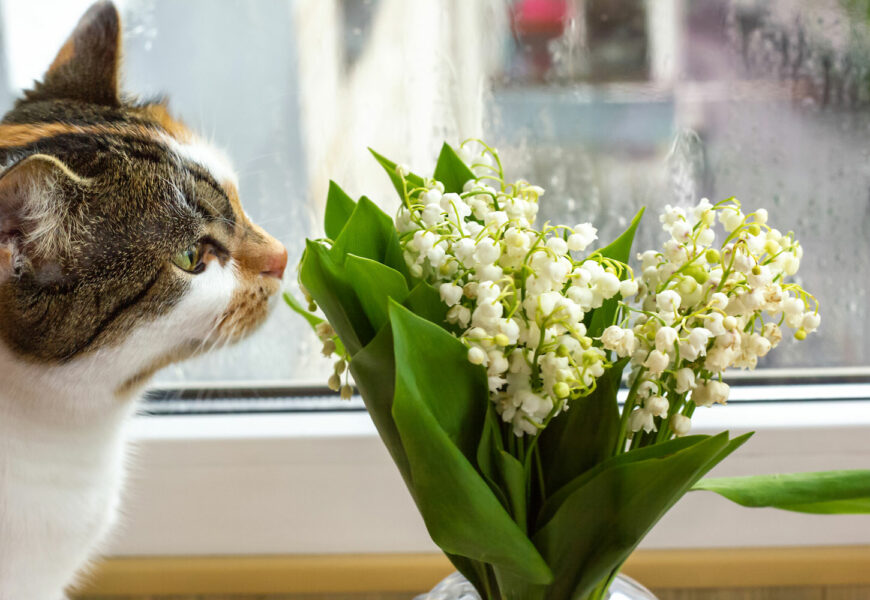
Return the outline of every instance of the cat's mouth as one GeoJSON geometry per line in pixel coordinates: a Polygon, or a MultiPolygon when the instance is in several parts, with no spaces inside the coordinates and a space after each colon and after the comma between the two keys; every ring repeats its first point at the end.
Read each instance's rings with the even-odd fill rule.
{"type": "Polygon", "coordinates": [[[281,280],[271,277],[258,277],[257,281],[236,292],[227,308],[218,320],[218,325],[214,330],[209,341],[212,345],[219,346],[235,343],[253,333],[266,319],[281,287],[281,280]]]}

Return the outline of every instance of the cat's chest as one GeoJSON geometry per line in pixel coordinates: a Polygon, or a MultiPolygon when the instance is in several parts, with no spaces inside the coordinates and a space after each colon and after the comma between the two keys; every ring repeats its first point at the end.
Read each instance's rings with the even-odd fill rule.
{"type": "Polygon", "coordinates": [[[83,416],[44,414],[40,411],[53,404],[48,400],[40,407],[37,398],[10,398],[7,387],[0,395],[0,600],[15,597],[41,598],[53,595],[88,558],[105,538],[115,519],[124,472],[125,455],[124,424],[130,412],[130,406],[117,405],[113,410],[96,415],[89,422],[63,423],[83,416]]]}

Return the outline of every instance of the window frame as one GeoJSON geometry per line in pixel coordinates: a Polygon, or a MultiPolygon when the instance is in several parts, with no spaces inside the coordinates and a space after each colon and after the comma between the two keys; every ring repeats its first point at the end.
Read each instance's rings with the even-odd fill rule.
{"type": "MultiPolygon", "coordinates": [[[[255,414],[139,416],[131,421],[128,433],[136,449],[124,503],[125,524],[106,552],[110,556],[146,556],[428,553],[437,551],[367,413],[359,410],[255,414]]],[[[870,462],[870,383],[866,382],[751,386],[734,388],[742,400],[695,413],[695,433],[757,431],[754,437],[712,473],[721,476],[867,467],[870,462]]],[[[866,516],[807,515],[767,509],[744,509],[709,493],[693,493],[678,503],[640,546],[646,549],[676,549],[773,546],[870,545],[870,532],[866,516]]]]}

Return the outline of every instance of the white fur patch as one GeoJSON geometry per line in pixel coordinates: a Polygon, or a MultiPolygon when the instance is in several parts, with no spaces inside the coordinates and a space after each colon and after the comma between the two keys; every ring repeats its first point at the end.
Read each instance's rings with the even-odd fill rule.
{"type": "Polygon", "coordinates": [[[220,183],[224,184],[229,183],[238,188],[238,178],[227,156],[219,149],[195,137],[191,142],[183,143],[167,135],[161,135],[161,139],[165,142],[172,152],[185,159],[194,162],[208,171],[220,183]]]}
{"type": "Polygon", "coordinates": [[[119,346],[104,348],[60,366],[48,367],[21,361],[0,342],[0,373],[4,374],[0,394],[0,600],[59,600],[63,589],[101,548],[116,521],[125,471],[127,445],[123,427],[133,411],[133,404],[114,395],[120,385],[181,344],[204,340],[213,332],[228,308],[239,282],[232,262],[224,265],[212,260],[203,273],[193,276],[186,295],[166,314],[137,328],[119,346]]]}

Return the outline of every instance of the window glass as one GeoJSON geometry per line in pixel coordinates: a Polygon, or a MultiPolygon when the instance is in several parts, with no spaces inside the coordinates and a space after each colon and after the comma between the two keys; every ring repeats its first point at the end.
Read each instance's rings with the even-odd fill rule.
{"type": "MultiPolygon", "coordinates": [[[[421,171],[431,168],[441,142],[481,136],[499,148],[509,173],[546,187],[540,219],[569,223],[593,221],[603,241],[615,237],[642,204],[650,209],[637,242],[639,248],[657,247],[664,239],[655,214],[666,204],[687,205],[705,196],[715,200],[735,195],[749,208],[766,207],[777,228],[796,231],[805,248],[801,283],[822,300],[823,326],[810,342],[771,354],[762,366],[792,368],[870,366],[870,337],[865,319],[870,257],[870,15],[867,0],[500,0],[408,2],[404,0],[128,0],[118,3],[126,19],[125,88],[142,95],[167,94],[176,113],[227,152],[239,170],[241,196],[248,213],[286,245],[293,263],[300,256],[306,236],[317,235],[329,177],[354,195],[367,194],[389,211],[396,201],[387,180],[365,149],[370,146],[421,171]]],[[[322,382],[329,373],[330,363],[318,357],[318,344],[301,320],[280,305],[262,330],[243,343],[160,373],[157,382],[166,385],[183,381],[322,382]]],[[[0,102],[5,104],[43,70],[89,1],[4,0],[2,4],[0,102]]],[[[294,290],[294,271],[288,268],[287,289],[294,290]]]]}

